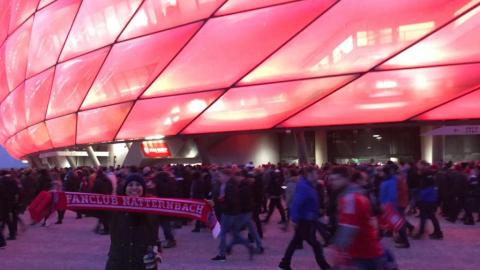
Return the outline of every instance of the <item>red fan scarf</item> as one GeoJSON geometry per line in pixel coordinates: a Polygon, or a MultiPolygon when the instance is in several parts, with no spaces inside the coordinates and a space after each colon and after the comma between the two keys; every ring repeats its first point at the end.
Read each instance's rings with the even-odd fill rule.
{"type": "Polygon", "coordinates": [[[29,210],[32,220],[39,222],[44,218],[49,216],[52,211],[59,210],[87,210],[116,211],[133,212],[169,216],[192,219],[201,221],[208,225],[211,230],[214,237],[216,238],[220,231],[220,225],[217,220],[210,204],[204,200],[180,199],[145,197],[134,197],[71,192],[49,192],[43,191],[33,200],[29,207],[29,210]]]}

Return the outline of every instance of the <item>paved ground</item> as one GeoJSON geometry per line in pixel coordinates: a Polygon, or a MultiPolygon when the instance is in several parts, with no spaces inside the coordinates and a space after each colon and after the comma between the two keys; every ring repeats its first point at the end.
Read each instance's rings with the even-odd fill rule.
{"type": "MultiPolygon", "coordinates": [[[[0,269],[10,270],[31,269],[68,270],[103,269],[109,244],[109,237],[95,235],[92,231],[96,220],[89,218],[75,221],[73,213],[67,213],[64,225],[51,225],[47,227],[34,226],[29,228],[19,236],[17,240],[8,242],[8,247],[4,250],[0,250],[0,269]]],[[[264,255],[259,255],[252,261],[248,260],[246,250],[240,246],[236,247],[233,253],[225,263],[216,263],[209,260],[216,252],[217,243],[208,232],[196,233],[190,233],[191,225],[175,231],[179,246],[173,249],[165,250],[163,255],[166,261],[159,269],[183,270],[204,269],[210,270],[225,269],[275,269],[291,236],[291,232],[285,234],[273,223],[266,228],[265,243],[266,251],[264,255]]],[[[470,226],[443,223],[445,237],[443,241],[424,240],[412,241],[412,248],[407,250],[394,249],[401,269],[406,270],[422,269],[443,270],[466,270],[479,269],[480,261],[480,225],[470,226]]],[[[298,251],[295,255],[293,262],[294,269],[318,269],[315,263],[311,249],[306,245],[304,250],[298,251]]],[[[386,239],[385,244],[389,245],[391,239],[386,239]]],[[[414,224],[418,221],[412,220],[414,224]]]]}

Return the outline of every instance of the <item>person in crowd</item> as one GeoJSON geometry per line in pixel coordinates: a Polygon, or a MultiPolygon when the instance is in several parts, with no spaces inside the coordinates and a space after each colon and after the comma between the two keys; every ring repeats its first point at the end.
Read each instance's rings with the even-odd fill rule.
{"type": "MultiPolygon", "coordinates": [[[[162,198],[174,198],[178,197],[177,193],[177,189],[176,187],[177,183],[170,174],[164,171],[159,171],[156,175],[154,179],[155,193],[156,196],[162,198]]],[[[165,242],[162,247],[165,248],[174,248],[177,244],[176,240],[173,234],[171,223],[171,217],[159,217],[159,223],[163,231],[165,239],[165,242]]]]}
{"type": "MultiPolygon", "coordinates": [[[[402,196],[398,196],[401,194],[399,187],[401,187],[401,191],[406,192],[406,190],[404,190],[403,181],[398,180],[398,166],[392,163],[390,163],[383,167],[385,179],[380,186],[380,201],[382,208],[386,208],[389,203],[392,206],[403,216],[403,212],[399,209],[399,197],[403,198],[402,199],[402,203],[405,203],[404,198],[406,195],[402,192],[402,196]]],[[[399,233],[399,237],[396,244],[396,247],[401,248],[409,248],[410,246],[407,234],[407,226],[405,225],[400,229],[399,233]]]]}
{"type": "Polygon", "coordinates": [[[434,232],[428,236],[432,239],[443,239],[443,234],[441,230],[439,222],[436,216],[436,212],[438,205],[438,191],[435,186],[435,182],[433,174],[428,165],[428,163],[421,161],[419,164],[419,179],[420,181],[419,200],[418,204],[420,209],[420,221],[419,230],[414,237],[414,239],[421,239],[425,231],[425,227],[427,219],[429,219],[432,221],[434,228],[434,232]]]}
{"type": "MultiPolygon", "coordinates": [[[[91,192],[96,194],[113,195],[113,186],[110,180],[104,172],[103,169],[98,169],[95,174],[95,180],[94,180],[91,192]]],[[[106,212],[100,212],[98,215],[99,220],[97,226],[95,230],[96,233],[103,235],[109,234],[109,223],[110,225],[109,219],[110,213],[106,212]]]]}
{"type": "Polygon", "coordinates": [[[287,211],[287,221],[284,229],[287,230],[290,222],[291,209],[295,193],[297,182],[298,184],[299,174],[296,168],[290,168],[287,172],[286,176],[285,191],[285,199],[287,211]]]}
{"type": "Polygon", "coordinates": [[[20,203],[20,189],[18,183],[10,172],[2,172],[0,178],[3,183],[2,188],[6,189],[4,190],[5,202],[6,202],[3,216],[3,220],[6,224],[8,228],[9,234],[7,240],[15,240],[17,235],[18,225],[18,211],[20,203]]]}
{"type": "Polygon", "coordinates": [[[0,248],[5,248],[7,244],[5,240],[4,233],[4,228],[8,218],[8,211],[9,213],[8,206],[9,205],[8,198],[8,194],[7,189],[5,185],[4,176],[0,176],[0,248]]]}
{"type": "MultiPolygon", "coordinates": [[[[120,270],[127,269],[132,270],[157,269],[157,264],[156,257],[153,253],[157,244],[158,234],[158,224],[157,217],[144,214],[121,212],[111,212],[109,222],[109,232],[111,241],[106,266],[106,270],[120,270]]],[[[141,197],[145,196],[146,184],[142,176],[138,174],[132,174],[127,177],[119,195],[123,195],[133,197],[141,197]]]]}
{"type": "Polygon", "coordinates": [[[240,209],[239,214],[235,216],[233,231],[234,239],[228,244],[226,249],[227,253],[231,252],[233,245],[238,244],[244,244],[243,239],[239,238],[241,230],[245,227],[248,229],[249,234],[249,239],[251,239],[255,242],[258,253],[263,253],[264,251],[263,245],[259,235],[254,227],[252,220],[252,213],[254,205],[253,198],[253,179],[249,176],[247,171],[239,171],[235,173],[234,179],[238,187],[238,193],[239,205],[240,209]]]}
{"type": "Polygon", "coordinates": [[[312,248],[314,250],[316,262],[322,270],[330,269],[330,266],[327,262],[323,254],[323,250],[322,246],[316,237],[317,225],[318,218],[320,218],[318,194],[315,189],[315,185],[318,179],[318,175],[314,167],[307,167],[302,170],[302,175],[297,185],[293,201],[291,207],[291,220],[296,224],[295,231],[293,238],[290,242],[278,267],[279,270],[291,270],[291,260],[296,249],[302,241],[306,241],[312,248]]]}
{"type": "Polygon", "coordinates": [[[268,179],[268,183],[266,191],[268,195],[269,200],[268,211],[267,215],[263,221],[264,223],[268,223],[276,207],[279,211],[281,218],[280,224],[286,224],[286,217],[284,208],[282,202],[282,196],[284,192],[282,188],[283,184],[283,175],[279,169],[276,169],[269,172],[268,179]]]}
{"type": "MultiPolygon", "coordinates": [[[[192,175],[192,181],[190,194],[190,198],[194,199],[203,200],[207,198],[208,192],[208,187],[207,180],[204,174],[203,176],[200,171],[194,171],[192,175]]],[[[195,223],[195,226],[192,232],[200,232],[201,228],[205,226],[201,222],[197,220],[195,223]]]]}
{"type": "Polygon", "coordinates": [[[223,211],[220,222],[221,226],[221,231],[219,236],[220,242],[217,255],[210,260],[215,261],[226,261],[227,245],[227,233],[232,232],[235,242],[243,244],[248,250],[252,259],[254,250],[247,239],[241,236],[239,231],[235,224],[241,212],[241,209],[238,183],[233,176],[232,168],[224,168],[219,171],[218,179],[219,178],[220,185],[218,197],[217,201],[223,202],[223,211]]]}
{"type": "Polygon", "coordinates": [[[384,251],[380,243],[379,234],[375,226],[372,222],[374,218],[372,211],[371,203],[358,184],[350,182],[350,172],[348,168],[344,167],[334,167],[331,172],[328,179],[332,189],[340,192],[338,204],[339,227],[333,241],[333,260],[335,266],[342,265],[343,254],[347,254],[354,266],[361,270],[383,270],[384,256],[384,251]]]}

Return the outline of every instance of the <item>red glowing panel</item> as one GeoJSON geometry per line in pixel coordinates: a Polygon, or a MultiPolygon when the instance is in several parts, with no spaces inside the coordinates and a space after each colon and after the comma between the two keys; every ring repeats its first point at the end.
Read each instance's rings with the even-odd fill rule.
{"type": "Polygon", "coordinates": [[[46,71],[40,74],[33,77],[25,82],[25,115],[26,125],[29,126],[37,123],[44,120],[46,113],[49,100],[51,86],[53,80],[54,68],[51,68],[46,71]]]}
{"type": "Polygon", "coordinates": [[[476,91],[464,96],[447,103],[434,109],[422,114],[415,118],[415,120],[443,120],[466,119],[476,119],[480,118],[480,112],[478,109],[480,102],[480,90],[476,91]]]}
{"type": "Polygon", "coordinates": [[[62,147],[73,145],[75,144],[76,122],[76,114],[72,114],[53,119],[46,121],[46,125],[50,136],[53,147],[57,148],[62,147]]]}
{"type": "Polygon", "coordinates": [[[12,135],[16,132],[22,129],[26,126],[25,123],[25,116],[24,91],[24,86],[23,84],[17,88],[1,103],[0,108],[0,115],[2,118],[4,127],[7,131],[8,135],[12,135]]]}
{"type": "MultiPolygon", "coordinates": [[[[5,127],[4,128],[3,117],[0,117],[0,144],[4,145],[6,140],[9,138],[9,135],[5,127]]],[[[0,113],[1,111],[1,106],[0,108],[0,113]]]]}
{"type": "Polygon", "coordinates": [[[432,65],[471,62],[480,61],[480,54],[478,48],[478,44],[480,44],[480,6],[479,6],[427,38],[380,66],[381,69],[399,68],[432,65]]]}
{"type": "Polygon", "coordinates": [[[133,103],[131,102],[124,103],[91,110],[79,112],[78,117],[77,137],[76,140],[77,144],[84,144],[102,142],[112,141],[130,109],[133,103]]]}
{"type": "Polygon", "coordinates": [[[110,48],[107,47],[63,63],[57,66],[49,104],[47,112],[47,118],[51,118],[71,113],[77,111],[86,95],[88,90],[91,86],[110,48]]]}
{"type": "Polygon", "coordinates": [[[0,0],[0,11],[0,43],[1,45],[6,38],[8,34],[10,17],[10,10],[11,0],[0,0]]]}
{"type": "Polygon", "coordinates": [[[8,83],[7,78],[5,66],[5,55],[4,53],[5,49],[5,45],[4,45],[0,47],[0,101],[1,101],[8,95],[9,91],[8,83]]]}
{"type": "Polygon", "coordinates": [[[28,128],[28,131],[36,148],[37,148],[37,151],[41,151],[45,150],[50,149],[52,148],[52,144],[49,135],[48,130],[44,122],[42,122],[38,124],[28,128]]]}
{"type": "Polygon", "coordinates": [[[122,40],[143,35],[170,28],[209,17],[225,0],[210,0],[206,1],[190,0],[167,1],[161,0],[146,0],[142,5],[139,10],[121,35],[120,40],[122,40]]]}
{"type": "Polygon", "coordinates": [[[413,1],[344,0],[339,2],[311,25],[241,81],[243,84],[278,81],[283,80],[366,71],[370,69],[432,31],[455,16],[455,12],[471,0],[435,0],[413,1]]]}
{"type": "Polygon", "coordinates": [[[56,0],[40,0],[40,2],[38,6],[38,9],[40,9],[51,3],[55,1],[56,0]]]}
{"type": "Polygon", "coordinates": [[[14,136],[7,140],[5,145],[6,149],[11,156],[17,159],[19,159],[26,153],[21,152],[18,141],[16,138],[16,136],[14,136]]]}
{"type": "Polygon", "coordinates": [[[341,76],[337,77],[280,83],[244,87],[232,88],[203,113],[203,114],[187,127],[183,133],[189,134],[194,133],[204,133],[226,131],[265,129],[273,127],[280,122],[309,104],[330,93],[354,78],[353,76],[341,76]]]}
{"type": "Polygon", "coordinates": [[[171,155],[170,151],[166,142],[162,141],[145,141],[143,142],[142,143],[142,152],[145,157],[152,158],[163,158],[170,157],[171,155]]]}
{"type": "Polygon", "coordinates": [[[58,1],[36,13],[31,36],[31,44],[35,45],[30,46],[29,55],[28,69],[27,78],[38,73],[55,64],[62,48],[76,13],[82,0],[58,0],[58,1]]]}
{"type": "MultiPolygon", "coordinates": [[[[28,18],[36,10],[38,2],[40,1],[37,0],[11,0],[11,14],[9,28],[9,32],[11,33],[28,18]]],[[[3,5],[2,8],[4,7],[3,5]]]]}
{"type": "Polygon", "coordinates": [[[61,55],[61,61],[67,60],[74,57],[112,43],[114,42],[128,21],[142,1],[140,0],[104,0],[100,1],[84,1],[78,14],[61,55]]]}
{"type": "Polygon", "coordinates": [[[28,154],[31,153],[38,151],[38,148],[37,148],[33,138],[31,137],[29,132],[28,129],[25,129],[21,131],[16,135],[16,141],[21,142],[18,146],[21,152],[28,154]]]}
{"type": "Polygon", "coordinates": [[[197,31],[201,24],[197,23],[174,29],[154,34],[124,42],[114,45],[111,52],[108,57],[99,74],[82,105],[82,109],[91,108],[136,99],[144,90],[158,75],[191,37],[197,31]]]}
{"type": "Polygon", "coordinates": [[[155,137],[169,135],[175,135],[179,132],[200,113],[205,109],[219,96],[224,92],[222,91],[211,91],[199,93],[158,98],[137,101],[130,114],[118,134],[117,139],[142,139],[146,137],[155,137]]]}
{"type": "Polygon", "coordinates": [[[146,92],[144,96],[156,96],[190,92],[228,87],[237,81],[256,65],[280,46],[328,7],[331,1],[325,1],[307,0],[279,6],[215,18],[209,20],[146,92]]]}
{"type": "Polygon", "coordinates": [[[247,10],[250,10],[258,8],[265,7],[272,5],[284,3],[288,2],[292,2],[292,0],[264,0],[260,1],[244,0],[230,0],[225,4],[223,5],[219,11],[217,11],[215,15],[223,15],[235,13],[247,10]]]}
{"type": "Polygon", "coordinates": [[[353,124],[404,121],[422,112],[467,92],[480,85],[480,64],[429,68],[376,72],[370,73],[353,82],[288,120],[280,125],[284,127],[353,124]]]}
{"type": "Polygon", "coordinates": [[[11,35],[6,41],[5,60],[6,75],[10,91],[17,87],[20,83],[24,81],[26,71],[30,38],[31,31],[33,22],[33,17],[26,22],[11,35]]]}

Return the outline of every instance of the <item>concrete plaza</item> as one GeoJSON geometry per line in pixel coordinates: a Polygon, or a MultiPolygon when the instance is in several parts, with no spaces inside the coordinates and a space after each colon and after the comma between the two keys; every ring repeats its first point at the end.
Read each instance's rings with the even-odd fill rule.
{"type": "MultiPolygon", "coordinates": [[[[84,218],[80,220],[75,220],[74,213],[68,212],[64,224],[45,227],[27,225],[26,231],[22,232],[16,241],[9,241],[6,249],[0,251],[0,270],[21,270],[25,269],[68,270],[103,269],[107,256],[110,237],[95,235],[92,230],[97,220],[90,218],[84,218]]],[[[249,261],[246,250],[240,246],[235,247],[232,255],[223,263],[211,262],[210,258],[216,254],[217,241],[213,239],[209,232],[191,233],[192,225],[183,228],[175,231],[178,244],[176,248],[164,250],[163,255],[165,261],[158,269],[183,270],[206,269],[233,269],[237,270],[246,269],[274,269],[281,258],[291,236],[292,232],[283,232],[276,224],[276,218],[272,218],[272,223],[266,226],[265,241],[265,254],[256,256],[253,261],[249,261]]],[[[472,226],[466,226],[462,224],[451,224],[442,222],[445,237],[444,241],[425,240],[411,241],[412,245],[411,249],[393,249],[402,270],[430,269],[435,270],[463,270],[478,269],[480,262],[480,225],[472,226]]],[[[305,243],[305,249],[296,252],[292,264],[293,269],[318,269],[315,263],[312,250],[305,243]]],[[[387,246],[391,246],[391,238],[383,240],[387,246]]],[[[418,220],[412,219],[413,224],[417,224],[418,220]]],[[[50,222],[56,221],[52,218],[50,222]]]]}

